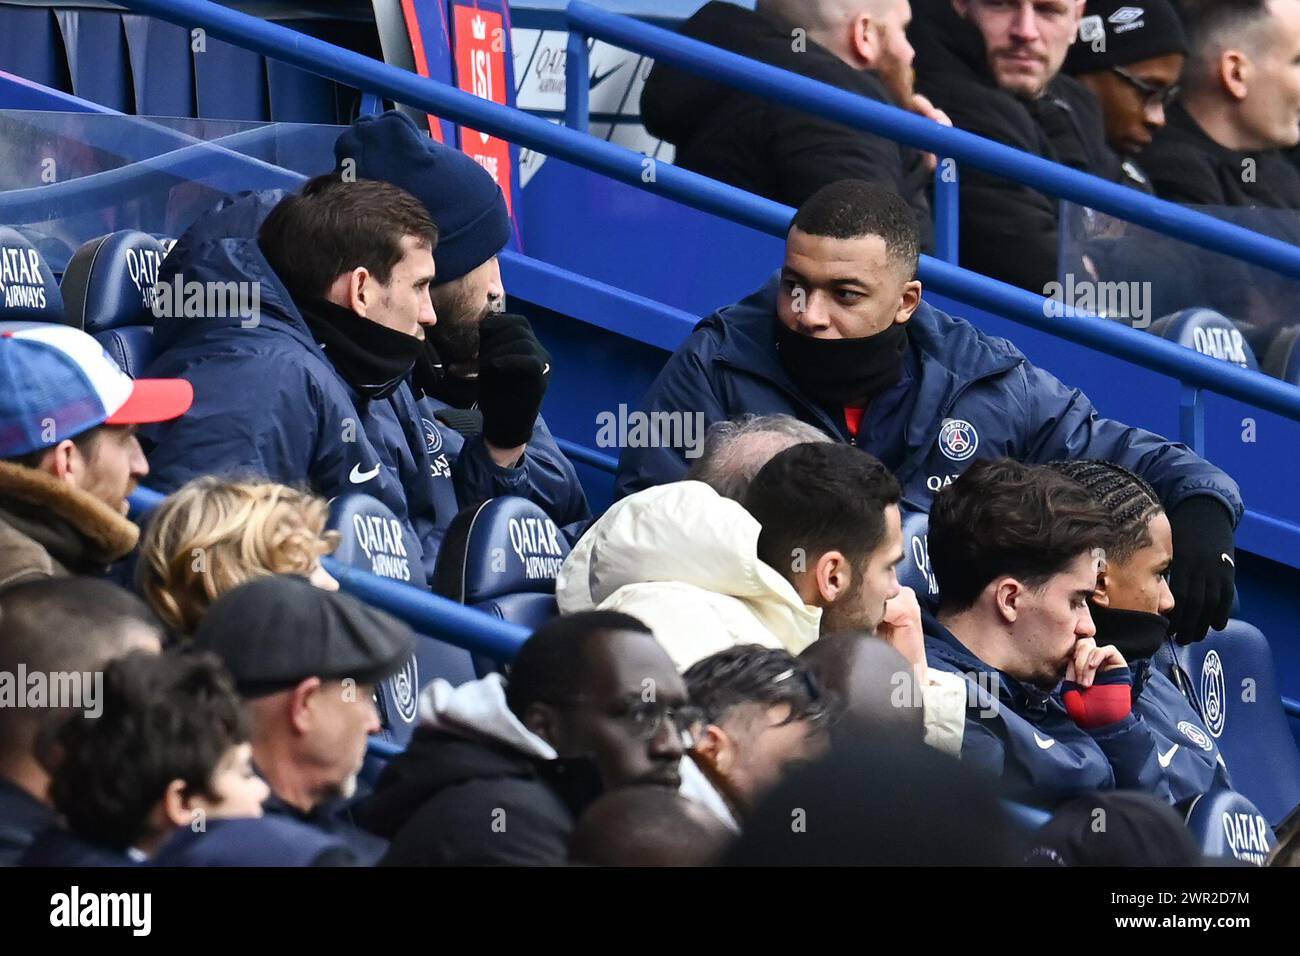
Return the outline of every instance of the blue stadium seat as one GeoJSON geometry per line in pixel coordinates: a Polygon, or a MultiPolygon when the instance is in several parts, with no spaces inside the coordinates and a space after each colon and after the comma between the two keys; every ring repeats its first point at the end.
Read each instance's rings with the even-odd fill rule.
{"type": "Polygon", "coordinates": [[[1267,864],[1269,853],[1278,845],[1274,831],[1260,811],[1248,798],[1234,791],[1217,791],[1197,797],[1189,809],[1186,819],[1188,829],[1206,856],[1263,867],[1267,864]]]}
{"type": "MultiPolygon", "coordinates": [[[[339,532],[340,542],[333,556],[340,563],[390,579],[407,582],[421,573],[418,563],[413,566],[407,556],[414,553],[416,544],[390,510],[375,498],[357,493],[338,497],[331,504],[329,527],[339,532]]],[[[417,635],[417,651],[401,672],[381,684],[377,693],[384,739],[403,747],[415,729],[418,692],[424,685],[438,677],[457,685],[476,676],[473,659],[467,651],[423,635],[417,635]]]]}
{"type": "Polygon", "coordinates": [[[127,43],[137,114],[149,116],[196,117],[194,66],[191,50],[191,35],[185,28],[141,15],[123,14],[122,19],[127,43]]]}
{"type": "Polygon", "coordinates": [[[46,8],[25,8],[0,3],[0,69],[53,89],[70,92],[72,88],[67,66],[63,42],[53,10],[46,8]]]}
{"type": "Polygon", "coordinates": [[[896,571],[900,584],[913,589],[923,607],[929,605],[932,610],[937,606],[938,587],[930,566],[928,547],[928,515],[922,512],[911,512],[904,510],[902,516],[902,530],[904,556],[896,571]]]}
{"type": "Polygon", "coordinates": [[[434,591],[444,596],[533,630],[556,614],[555,577],[570,548],[563,534],[539,506],[520,497],[504,496],[461,511],[448,528],[436,563],[434,591]]]}
{"type": "Polygon", "coordinates": [[[152,335],[154,288],[165,253],[160,242],[149,234],[132,230],[122,230],[91,240],[78,249],[68,264],[61,285],[68,323],[82,329],[97,339],[126,373],[135,377],[145,369],[153,358],[152,335]]]}
{"type": "Polygon", "coordinates": [[[1217,740],[1228,767],[1234,788],[1257,805],[1270,824],[1277,824],[1300,804],[1300,757],[1285,714],[1275,680],[1273,658],[1267,640],[1259,630],[1243,621],[1231,620],[1224,631],[1212,631],[1205,640],[1178,649],[1179,662],[1190,678],[1207,728],[1217,740]]]}
{"type": "Polygon", "coordinates": [[[57,322],[62,324],[65,320],[63,300],[53,272],[33,244],[16,230],[0,225],[0,321],[57,322]]]}
{"type": "Polygon", "coordinates": [[[259,54],[231,45],[208,35],[205,40],[205,51],[194,55],[194,63],[198,116],[204,119],[219,119],[269,121],[265,61],[259,54]]]}
{"type": "Polygon", "coordinates": [[[1273,339],[1265,354],[1262,370],[1269,375],[1295,385],[1300,385],[1300,351],[1295,346],[1300,337],[1300,326],[1294,326],[1280,331],[1273,339]]]}
{"type": "Polygon", "coordinates": [[[1220,313],[1207,308],[1190,308],[1161,318],[1152,323],[1148,331],[1161,337],[1197,351],[1204,355],[1254,370],[1259,370],[1259,364],[1253,350],[1241,332],[1232,321],[1220,313]]]}
{"type": "Polygon", "coordinates": [[[117,11],[60,9],[55,12],[62,36],[74,95],[121,112],[134,113],[135,107],[130,64],[121,15],[117,11]]]}

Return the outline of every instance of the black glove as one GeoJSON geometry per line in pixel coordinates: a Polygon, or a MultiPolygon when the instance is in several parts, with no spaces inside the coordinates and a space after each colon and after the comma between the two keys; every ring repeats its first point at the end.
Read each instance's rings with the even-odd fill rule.
{"type": "Polygon", "coordinates": [[[1234,594],[1235,564],[1232,517],[1226,506],[1214,497],[1199,495],[1184,500],[1167,514],[1172,530],[1174,557],[1170,586],[1176,603],[1171,613],[1171,630],[1178,644],[1187,644],[1204,639],[1209,628],[1220,629],[1226,626],[1234,594]]]}
{"type": "Polygon", "coordinates": [[[526,444],[530,439],[547,388],[551,360],[524,317],[510,314],[493,314],[483,320],[480,327],[478,391],[478,406],[483,415],[483,434],[486,441],[497,448],[508,449],[526,444]]]}

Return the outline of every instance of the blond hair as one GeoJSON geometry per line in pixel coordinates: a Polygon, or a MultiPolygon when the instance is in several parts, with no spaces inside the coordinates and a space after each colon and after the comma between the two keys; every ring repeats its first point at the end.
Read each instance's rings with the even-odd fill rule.
{"type": "Polygon", "coordinates": [[[164,501],[151,516],[141,542],[137,578],[138,587],[159,618],[178,634],[191,635],[208,606],[220,595],[253,578],[283,573],[310,575],[322,555],[332,552],[338,544],[338,532],[324,530],[328,517],[328,503],[316,496],[281,484],[203,477],[187,483],[164,501]]]}

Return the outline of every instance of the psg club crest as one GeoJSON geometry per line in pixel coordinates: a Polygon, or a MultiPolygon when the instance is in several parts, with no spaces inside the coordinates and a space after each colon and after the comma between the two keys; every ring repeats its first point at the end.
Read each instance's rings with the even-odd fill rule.
{"type": "Polygon", "coordinates": [[[391,689],[398,716],[406,724],[414,722],[416,716],[418,701],[418,666],[414,654],[403,666],[401,670],[391,678],[391,689]]]}
{"type": "Polygon", "coordinates": [[[951,460],[959,462],[967,460],[976,452],[979,442],[978,434],[971,424],[963,420],[950,419],[943,424],[939,436],[940,451],[951,460]]]}
{"type": "Polygon", "coordinates": [[[441,452],[443,441],[441,433],[434,423],[426,418],[422,418],[421,421],[428,453],[431,457],[441,452]]]}
{"type": "Polygon", "coordinates": [[[1206,654],[1201,667],[1200,695],[1206,726],[1212,736],[1217,738],[1222,734],[1226,718],[1226,692],[1224,672],[1220,657],[1214,649],[1206,654]]]}

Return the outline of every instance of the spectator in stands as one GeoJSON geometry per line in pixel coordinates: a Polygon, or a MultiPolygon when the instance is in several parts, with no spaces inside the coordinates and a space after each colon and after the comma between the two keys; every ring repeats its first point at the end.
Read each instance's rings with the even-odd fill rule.
{"type": "Polygon", "coordinates": [[[1176,665],[1172,675],[1185,683],[1182,690],[1151,661],[1167,640],[1169,615],[1175,603],[1167,580],[1174,556],[1170,523],[1154,491],[1142,478],[1111,462],[1082,460],[1052,463],[1051,468],[1084,486],[1110,518],[1111,539],[1090,609],[1099,645],[1115,645],[1129,665],[1140,693],[1134,700],[1134,712],[1146,722],[1157,740],[1175,804],[1186,808],[1191,801],[1211,790],[1231,789],[1226,764],[1213,737],[1188,697],[1194,693],[1186,676],[1176,665]]]}
{"type": "Polygon", "coordinates": [[[194,646],[217,653],[232,675],[250,716],[253,762],[272,790],[265,812],[307,824],[346,842],[362,862],[372,863],[384,852],[382,843],[341,819],[339,803],[352,798],[365,756],[368,736],[381,728],[374,698],[375,685],[402,668],[414,652],[414,637],[406,624],[345,594],[318,589],[301,577],[281,575],[253,579],[214,600],[195,632],[194,646]]]}
{"type": "Polygon", "coordinates": [[[737,645],[696,662],[683,674],[692,705],[703,711],[700,726],[693,733],[688,763],[703,773],[695,791],[687,794],[712,810],[729,829],[736,830],[757,803],[794,765],[819,757],[826,747],[828,722],[835,706],[810,669],[801,661],[783,650],[754,645],[737,645]]]}
{"type": "Polygon", "coordinates": [[[620,788],[599,797],[583,814],[576,826],[570,841],[570,861],[574,864],[623,867],[706,866],[717,861],[731,833],[698,803],[663,787],[638,785],[620,788]]]}
{"type": "Polygon", "coordinates": [[[1124,657],[1114,645],[1098,646],[1088,604],[1096,589],[1099,564],[1111,537],[1110,518],[1084,487],[1050,469],[1002,459],[975,464],[936,497],[928,528],[930,558],[940,591],[938,619],[926,617],[926,651],[931,667],[965,675],[972,687],[961,760],[999,778],[1007,797],[1049,807],[1078,794],[1111,789],[1137,789],[1172,804],[1169,773],[1157,758],[1161,751],[1149,725],[1133,711],[1134,677],[1124,657]]]}
{"type": "Polygon", "coordinates": [[[319,559],[337,546],[338,532],[324,530],[330,512],[324,499],[282,485],[258,481],[240,482],[209,476],[189,482],[154,509],[141,543],[137,575],[138,587],[160,619],[178,636],[191,636],[209,605],[219,596],[252,578],[278,574],[298,574],[327,590],[337,590],[338,584],[322,567],[319,559]]]}
{"type": "MultiPolygon", "coordinates": [[[[962,129],[1111,181],[1150,191],[1145,180],[1135,179],[1107,143],[1101,109],[1095,95],[1060,70],[1078,33],[1085,0],[918,0],[909,36],[917,52],[917,86],[962,129]]],[[[1005,178],[965,166],[960,173],[960,261],[963,266],[1043,295],[1046,285],[1058,279],[1058,199],[1005,178]]],[[[1086,276],[1082,261],[1065,267],[1086,276]]]]}
{"type": "MultiPolygon", "coordinates": [[[[1085,396],[1031,365],[1014,346],[924,304],[916,278],[917,236],[906,207],[896,196],[864,183],[848,181],[829,186],[802,207],[791,226],[782,272],[754,295],[705,319],[670,358],[642,401],[645,412],[699,414],[706,425],[747,413],[789,413],[873,454],[897,475],[909,507],[925,510],[932,495],[978,459],[1006,455],[1031,463],[1081,457],[1110,459],[1139,472],[1158,492],[1169,514],[1177,556],[1172,589],[1181,607],[1202,609],[1199,617],[1174,619],[1179,641],[1201,640],[1209,626],[1223,627],[1231,602],[1233,528],[1243,509],[1235,481],[1181,445],[1099,416],[1085,396]]],[[[681,448],[624,448],[617,483],[623,493],[680,479],[687,469],[681,448]]]]}
{"type": "MultiPolygon", "coordinates": [[[[34,579],[0,591],[0,674],[17,675],[22,667],[28,675],[80,674],[93,675],[114,659],[134,651],[159,652],[163,635],[156,621],[138,598],[110,582],[85,578],[34,579]]],[[[47,746],[67,708],[1,706],[0,711],[0,866],[15,864],[36,836],[55,821],[49,795],[50,765],[58,763],[47,746]]]]}
{"type": "Polygon", "coordinates": [[[454,688],[437,679],[420,694],[421,723],[406,751],[387,765],[371,798],[358,810],[361,823],[392,841],[385,865],[513,864],[554,865],[565,864],[574,821],[601,791],[639,783],[676,789],[680,782],[683,724],[691,720],[686,689],[673,664],[644,625],[624,614],[597,612],[558,617],[537,630],[519,651],[506,682],[498,673],[454,688]]]}
{"type": "MultiPolygon", "coordinates": [[[[893,142],[706,79],[659,62],[652,69],[641,97],[642,118],[649,132],[675,144],[677,165],[795,207],[826,185],[846,177],[867,180],[906,198],[915,220],[928,238],[931,226],[926,190],[934,159],[893,142]]],[[[947,117],[911,89],[913,51],[904,32],[912,14],[907,0],[759,0],[755,11],[717,0],[706,4],[683,25],[683,34],[879,102],[902,106],[950,126],[947,117]]]]}
{"type": "Polygon", "coordinates": [[[754,477],[772,457],[792,445],[813,442],[827,442],[831,440],[825,432],[790,415],[756,415],[746,414],[731,420],[715,422],[707,431],[702,452],[686,472],[685,480],[707,483],[721,497],[741,502],[754,477]]]}
{"type": "MultiPolygon", "coordinates": [[[[799,658],[811,671],[826,690],[837,699],[838,719],[831,729],[832,737],[838,734],[886,733],[921,742],[926,732],[922,700],[917,698],[913,665],[898,650],[882,639],[863,633],[843,632],[822,636],[802,653],[799,658]]],[[[964,685],[957,687],[958,700],[950,704],[962,717],[956,721],[957,736],[953,741],[932,744],[938,749],[955,754],[960,752],[960,733],[964,719],[966,690],[964,685]]]]}
{"type": "Polygon", "coordinates": [[[81,331],[60,325],[16,325],[0,330],[0,587],[34,577],[99,574],[134,548],[140,530],[126,518],[127,497],[150,470],[135,434],[139,424],[168,420],[183,414],[194,398],[188,382],[131,379],[116,366],[98,343],[81,331]]]}
{"type": "Polygon", "coordinates": [[[790,774],[761,803],[723,861],[730,866],[996,865],[1013,862],[1010,827],[991,786],[955,759],[918,744],[889,737],[858,737],[839,739],[823,758],[790,774]]]}
{"type": "Polygon", "coordinates": [[[157,655],[134,653],[109,663],[102,674],[102,700],[66,721],[57,735],[62,760],[52,776],[50,794],[67,827],[47,829],[26,853],[22,864],[36,866],[125,865],[151,858],[174,833],[183,828],[205,829],[209,818],[260,817],[269,788],[251,769],[247,726],[238,697],[219,660],[211,655],[157,655]]]}
{"type": "Polygon", "coordinates": [[[440,234],[433,255],[437,270],[430,291],[438,322],[426,330],[425,353],[415,367],[414,384],[438,496],[439,520],[443,530],[458,510],[497,496],[516,495],[535,501],[561,527],[589,520],[591,514],[574,468],[559,449],[539,412],[552,371],[551,359],[523,316],[504,314],[506,300],[497,256],[511,239],[512,226],[503,193],[487,171],[461,150],[436,143],[401,112],[391,111],[378,116],[361,116],[338,140],[334,149],[340,172],[388,182],[408,191],[422,202],[440,234]]]}
{"type": "Polygon", "coordinates": [[[1186,204],[1300,209],[1300,174],[1283,151],[1300,144],[1300,72],[1295,65],[1300,55],[1300,0],[1184,0],[1181,6],[1190,46],[1181,100],[1170,109],[1168,126],[1159,131],[1141,157],[1160,197],[1186,204]]]}
{"type": "MultiPolygon", "coordinates": [[[[1186,59],[1187,40],[1177,13],[1169,0],[1146,0],[1139,9],[1123,0],[1088,0],[1077,39],[1070,48],[1063,69],[1090,90],[1101,104],[1107,142],[1128,163],[1151,143],[1153,132],[1166,126],[1166,108],[1172,105],[1181,91],[1179,82],[1186,59]],[[1135,16],[1127,11],[1140,10],[1135,16]]],[[[1137,167],[1127,170],[1132,179],[1147,179],[1137,167]]]]}
{"type": "Polygon", "coordinates": [[[248,315],[227,307],[201,318],[165,314],[157,319],[154,336],[159,352],[152,369],[196,382],[199,398],[190,414],[177,423],[148,433],[154,487],[170,492],[198,475],[245,472],[326,496],[363,492],[383,502],[413,533],[423,553],[410,557],[431,576],[442,524],[451,519],[436,505],[432,463],[407,378],[423,350],[424,329],[436,321],[428,290],[435,274],[433,251],[439,235],[421,203],[397,187],[375,181],[343,182],[331,173],[308,182],[300,194],[256,193],[228,202],[197,221],[176,244],[164,264],[160,282],[212,287],[230,282],[248,290],[248,315]]]}

